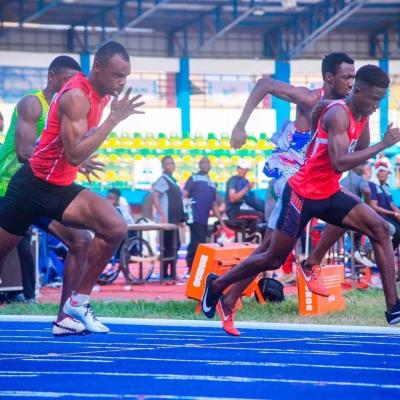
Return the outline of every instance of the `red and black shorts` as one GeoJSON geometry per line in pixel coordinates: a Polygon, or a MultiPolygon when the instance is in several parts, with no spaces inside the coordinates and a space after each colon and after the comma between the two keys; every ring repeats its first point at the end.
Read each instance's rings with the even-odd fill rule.
{"type": "Polygon", "coordinates": [[[293,238],[298,238],[301,234],[311,219],[315,217],[324,221],[329,224],[344,227],[342,223],[348,213],[362,201],[355,196],[352,196],[342,191],[337,192],[329,198],[317,200],[307,199],[299,195],[293,190],[289,184],[286,184],[283,194],[280,200],[280,205],[281,209],[277,223],[276,229],[284,233],[293,238]]]}
{"type": "Polygon", "coordinates": [[[24,235],[29,226],[35,223],[39,217],[43,217],[61,222],[64,211],[80,192],[86,188],[77,184],[73,184],[66,186],[60,186],[49,183],[35,177],[28,163],[25,163],[16,173],[11,179],[5,196],[0,207],[0,227],[12,234],[21,236],[24,235]]]}

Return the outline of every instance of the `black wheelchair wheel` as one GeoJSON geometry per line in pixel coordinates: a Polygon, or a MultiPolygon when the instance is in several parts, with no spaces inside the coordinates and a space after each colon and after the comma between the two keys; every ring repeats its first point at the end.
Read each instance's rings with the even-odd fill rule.
{"type": "Polygon", "coordinates": [[[139,283],[148,280],[152,275],[157,257],[155,255],[149,243],[145,240],[138,237],[132,237],[126,239],[121,248],[120,258],[121,268],[125,278],[128,283],[139,283]]]}

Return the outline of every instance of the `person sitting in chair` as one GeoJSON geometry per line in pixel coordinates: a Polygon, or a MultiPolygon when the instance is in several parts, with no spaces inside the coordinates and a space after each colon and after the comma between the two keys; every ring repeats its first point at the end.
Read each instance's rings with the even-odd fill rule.
{"type": "Polygon", "coordinates": [[[250,161],[244,160],[240,160],[237,166],[237,175],[232,176],[227,182],[226,187],[226,212],[229,219],[241,219],[246,218],[257,220],[261,222],[264,221],[264,203],[260,198],[256,197],[253,191],[254,183],[249,181],[246,176],[251,167],[250,161]]]}

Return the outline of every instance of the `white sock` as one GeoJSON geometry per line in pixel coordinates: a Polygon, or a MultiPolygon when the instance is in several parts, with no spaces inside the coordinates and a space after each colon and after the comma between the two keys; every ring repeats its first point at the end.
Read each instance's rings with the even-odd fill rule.
{"type": "Polygon", "coordinates": [[[74,292],[71,295],[72,304],[77,306],[78,305],[82,305],[88,303],[89,301],[90,296],[85,294],[81,294],[74,292]]]}

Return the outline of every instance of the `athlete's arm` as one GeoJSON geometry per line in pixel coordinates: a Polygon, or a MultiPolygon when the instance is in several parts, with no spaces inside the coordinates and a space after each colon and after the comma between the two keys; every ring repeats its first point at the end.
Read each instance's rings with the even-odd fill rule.
{"type": "Polygon", "coordinates": [[[383,140],[374,145],[353,153],[349,153],[349,140],[347,132],[349,121],[347,112],[340,106],[332,106],[323,117],[323,125],[328,132],[328,152],[334,170],[340,173],[349,170],[373,157],[388,147],[396,143],[400,140],[400,130],[397,128],[392,128],[392,124],[389,125],[383,140]]]}
{"type": "Polygon", "coordinates": [[[143,113],[135,109],[144,104],[143,102],[135,102],[142,96],[140,95],[129,98],[130,90],[128,89],[125,95],[120,100],[114,99],[111,104],[111,109],[110,113],[103,123],[98,128],[92,129],[88,133],[87,118],[90,108],[90,104],[85,94],[80,89],[74,89],[62,94],[59,104],[59,116],[61,120],[61,134],[65,153],[67,161],[72,165],[77,166],[86,159],[101,145],[108,135],[117,124],[128,117],[129,115],[143,113]]]}
{"type": "Polygon", "coordinates": [[[247,136],[245,131],[245,127],[249,118],[262,99],[269,94],[273,95],[281,99],[297,105],[307,110],[311,110],[318,99],[317,93],[305,87],[297,87],[290,84],[269,78],[268,77],[259,79],[251,92],[246,102],[241,115],[232,132],[231,143],[232,147],[236,148],[240,148],[246,141],[247,136]]]}
{"type": "Polygon", "coordinates": [[[356,145],[354,151],[358,151],[363,150],[369,147],[370,143],[370,131],[369,124],[367,124],[359,139],[358,140],[356,145]]]}
{"type": "Polygon", "coordinates": [[[17,112],[18,114],[15,129],[15,147],[18,160],[20,163],[24,163],[29,159],[33,152],[37,138],[37,123],[42,113],[42,106],[39,100],[34,95],[28,95],[22,99],[17,105],[17,112]]]}

